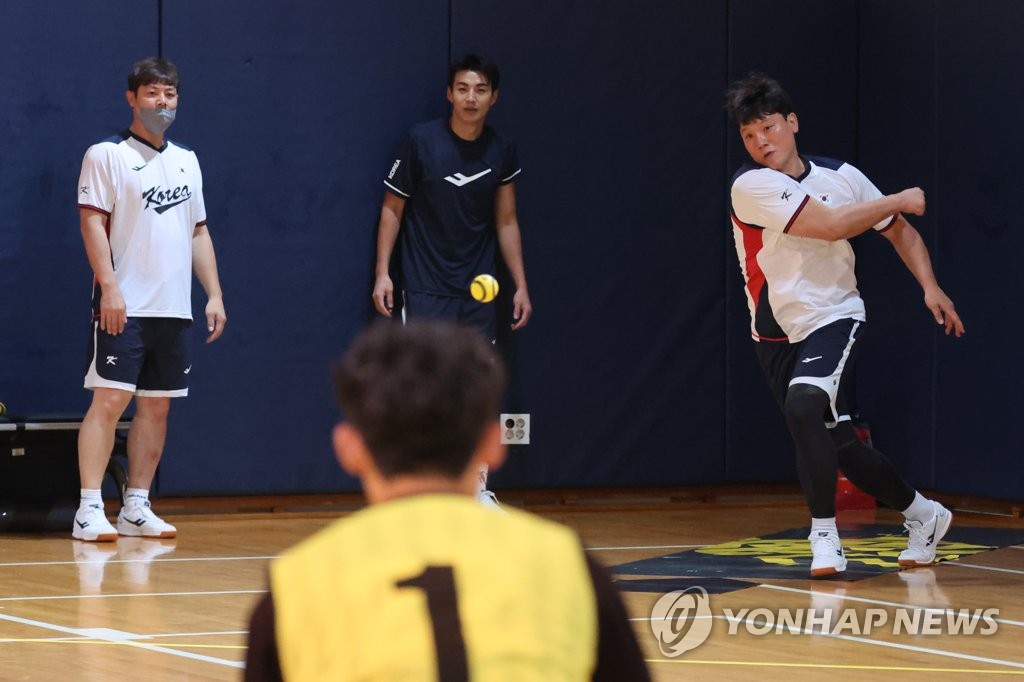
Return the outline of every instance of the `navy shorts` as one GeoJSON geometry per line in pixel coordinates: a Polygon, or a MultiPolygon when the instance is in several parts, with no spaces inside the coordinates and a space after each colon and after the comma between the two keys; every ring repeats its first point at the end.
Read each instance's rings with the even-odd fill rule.
{"type": "Polygon", "coordinates": [[[496,316],[494,303],[481,303],[470,297],[443,296],[405,290],[403,294],[404,303],[402,319],[436,319],[457,322],[474,328],[481,332],[486,340],[494,344],[496,337],[496,316]]]}
{"type": "Polygon", "coordinates": [[[89,361],[84,383],[86,389],[109,388],[128,391],[140,396],[159,397],[179,397],[188,395],[188,376],[191,369],[188,350],[191,320],[175,318],[129,318],[122,333],[114,336],[99,328],[99,322],[94,320],[89,349],[89,361]]]}
{"type": "Polygon", "coordinates": [[[844,396],[844,383],[855,380],[853,373],[854,362],[859,346],[856,342],[861,338],[865,323],[851,319],[844,319],[832,323],[815,331],[800,343],[761,341],[756,344],[757,356],[776,401],[783,408],[789,387],[795,384],[809,384],[820,388],[828,394],[830,399],[829,414],[823,415],[825,422],[830,425],[850,419],[844,396]]]}

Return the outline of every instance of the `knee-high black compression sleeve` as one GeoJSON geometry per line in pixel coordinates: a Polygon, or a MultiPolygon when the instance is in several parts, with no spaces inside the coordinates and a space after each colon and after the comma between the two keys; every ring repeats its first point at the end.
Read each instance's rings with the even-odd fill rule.
{"type": "Polygon", "coordinates": [[[835,500],[838,463],[836,445],[825,426],[824,415],[829,406],[829,396],[822,389],[806,384],[795,384],[789,388],[784,405],[785,417],[795,444],[798,475],[813,518],[829,518],[835,516],[835,500]]]}
{"type": "Polygon", "coordinates": [[[900,511],[910,506],[915,496],[915,490],[905,482],[884,454],[860,441],[849,422],[840,422],[831,432],[838,451],[838,466],[853,484],[887,506],[900,511]]]}

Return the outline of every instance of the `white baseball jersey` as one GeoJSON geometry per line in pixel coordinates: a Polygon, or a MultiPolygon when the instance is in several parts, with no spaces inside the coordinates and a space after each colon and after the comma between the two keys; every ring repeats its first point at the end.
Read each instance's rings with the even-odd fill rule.
{"type": "MultiPolygon", "coordinates": [[[[733,232],[751,315],[751,332],[755,340],[800,342],[814,331],[834,321],[849,318],[865,322],[865,308],[857,288],[854,253],[848,240],[830,241],[789,235],[788,230],[808,201],[818,201],[829,206],[837,206],[873,200],[883,196],[864,174],[850,164],[825,158],[804,158],[807,169],[802,177],[795,179],[779,171],[752,164],[745,165],[734,177],[731,192],[733,232]]],[[[873,226],[878,232],[887,229],[896,220],[894,215],[873,226]]]]}
{"type": "MultiPolygon", "coordinates": [[[[115,274],[130,317],[166,317],[191,319],[192,239],[195,227],[206,223],[201,171],[195,153],[168,140],[160,150],[127,131],[92,146],[86,151],[78,187],[78,207],[100,211],[108,216],[108,234],[115,274]]],[[[99,296],[97,292],[93,302],[97,313],[99,296]]]]}

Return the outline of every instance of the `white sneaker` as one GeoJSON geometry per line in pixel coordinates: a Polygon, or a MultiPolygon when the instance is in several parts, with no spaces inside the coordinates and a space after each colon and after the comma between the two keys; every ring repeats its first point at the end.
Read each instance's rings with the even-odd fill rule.
{"type": "Polygon", "coordinates": [[[933,500],[934,513],[932,519],[926,522],[907,520],[903,526],[909,531],[908,548],[899,554],[899,565],[904,568],[910,568],[931,565],[935,560],[938,543],[947,532],[951,524],[953,516],[951,512],[939,503],[933,500]]]}
{"type": "Polygon", "coordinates": [[[104,512],[104,506],[100,503],[93,503],[77,509],[73,525],[72,536],[76,539],[91,542],[111,542],[117,540],[117,532],[107,519],[104,512]]]}
{"type": "Polygon", "coordinates": [[[828,531],[813,531],[809,537],[812,554],[811,577],[823,577],[833,575],[846,570],[847,560],[838,534],[828,531]]]}
{"type": "Polygon", "coordinates": [[[505,513],[499,504],[495,495],[492,491],[486,490],[482,490],[478,492],[477,497],[478,502],[485,507],[504,513],[505,513]]]}
{"type": "Polygon", "coordinates": [[[124,536],[143,537],[171,538],[176,536],[176,527],[165,522],[153,513],[148,500],[144,503],[123,507],[118,515],[117,524],[117,533],[124,536]]]}

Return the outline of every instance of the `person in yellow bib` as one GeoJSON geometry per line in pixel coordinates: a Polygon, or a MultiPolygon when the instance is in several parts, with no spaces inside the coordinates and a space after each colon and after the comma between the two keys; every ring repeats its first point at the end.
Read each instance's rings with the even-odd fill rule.
{"type": "Polygon", "coordinates": [[[361,479],[369,506],[336,522],[282,554],[270,566],[270,590],[251,615],[245,679],[249,681],[440,680],[444,682],[473,681],[650,680],[649,674],[617,590],[603,569],[585,554],[578,535],[566,527],[514,508],[502,515],[474,500],[479,466],[499,467],[505,456],[496,415],[505,383],[505,369],[491,348],[475,330],[448,322],[413,320],[404,325],[382,320],[360,335],[333,372],[336,396],[346,419],[334,428],[333,445],[342,468],[361,479]]]}

